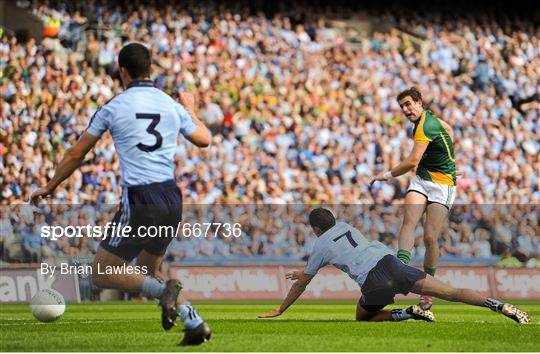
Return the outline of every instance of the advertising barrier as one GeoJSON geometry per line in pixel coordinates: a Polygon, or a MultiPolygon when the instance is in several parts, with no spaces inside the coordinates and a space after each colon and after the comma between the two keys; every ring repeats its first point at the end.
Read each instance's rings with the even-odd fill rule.
{"type": "Polygon", "coordinates": [[[0,268],[0,303],[28,303],[37,291],[48,288],[52,288],[60,292],[64,297],[67,302],[80,302],[79,286],[77,277],[72,274],[59,275],[51,276],[42,274],[41,268],[0,268]]]}
{"type": "MultiPolygon", "coordinates": [[[[285,279],[285,273],[303,268],[301,266],[273,265],[250,266],[249,265],[233,266],[169,266],[168,276],[182,280],[184,294],[189,298],[195,300],[280,300],[287,294],[292,282],[285,279]]],[[[444,266],[438,269],[437,278],[454,287],[471,289],[491,297],[522,299],[540,299],[540,269],[518,268],[500,269],[493,267],[444,266]]],[[[63,294],[67,302],[80,302],[80,286],[85,289],[89,286],[79,282],[78,276],[72,274],[44,275],[39,268],[0,268],[0,303],[27,303],[37,291],[46,288],[54,288],[63,294]]],[[[328,265],[318,273],[308,286],[301,298],[308,299],[358,299],[361,294],[359,286],[344,273],[328,265]]],[[[408,297],[399,295],[398,299],[412,299],[417,297],[410,293],[408,297]]]]}
{"type": "MultiPolygon", "coordinates": [[[[292,270],[302,269],[301,267],[281,266],[209,266],[183,267],[171,266],[169,270],[170,276],[180,279],[183,283],[186,296],[191,299],[212,299],[216,300],[235,299],[282,299],[286,294],[292,283],[285,279],[285,274],[292,270]]],[[[462,288],[468,288],[479,292],[486,296],[494,297],[524,299],[540,299],[540,270],[536,269],[520,268],[498,269],[494,267],[473,267],[445,266],[437,269],[437,278],[453,287],[462,288]]],[[[308,299],[358,299],[361,293],[358,285],[344,273],[332,267],[325,267],[317,275],[308,286],[301,298],[308,299]]]]}

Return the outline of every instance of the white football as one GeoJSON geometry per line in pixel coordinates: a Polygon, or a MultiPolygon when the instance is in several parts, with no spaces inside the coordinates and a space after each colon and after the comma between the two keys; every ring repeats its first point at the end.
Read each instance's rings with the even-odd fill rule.
{"type": "Polygon", "coordinates": [[[42,289],[35,294],[30,301],[30,305],[31,311],[34,317],[38,320],[44,322],[50,322],[54,321],[60,317],[65,311],[65,301],[63,296],[57,291],[53,289],[42,289]]]}

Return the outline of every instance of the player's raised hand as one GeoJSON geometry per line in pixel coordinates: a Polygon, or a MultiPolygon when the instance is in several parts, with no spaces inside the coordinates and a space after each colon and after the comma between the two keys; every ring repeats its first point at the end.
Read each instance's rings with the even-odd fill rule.
{"type": "Polygon", "coordinates": [[[276,308],[270,312],[256,316],[259,318],[273,318],[278,316],[282,314],[282,311],[280,311],[280,308],[276,308]]]}
{"type": "Polygon", "coordinates": [[[371,186],[377,181],[385,181],[386,179],[383,174],[384,173],[380,173],[378,174],[372,178],[369,184],[371,186]]]}
{"type": "Polygon", "coordinates": [[[193,93],[185,91],[180,91],[179,95],[181,104],[185,106],[190,112],[195,112],[195,97],[193,93]]]}
{"type": "Polygon", "coordinates": [[[289,272],[285,275],[286,279],[295,280],[297,280],[300,276],[302,273],[302,271],[298,270],[294,271],[291,271],[289,272]]]}
{"type": "Polygon", "coordinates": [[[30,197],[30,203],[36,206],[39,204],[40,199],[46,197],[51,194],[52,194],[52,192],[49,188],[45,187],[42,187],[32,193],[30,197]]]}

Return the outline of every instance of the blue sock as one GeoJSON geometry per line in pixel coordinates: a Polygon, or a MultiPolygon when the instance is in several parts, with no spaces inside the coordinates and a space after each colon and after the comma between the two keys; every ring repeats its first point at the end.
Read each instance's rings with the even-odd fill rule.
{"type": "Polygon", "coordinates": [[[186,329],[192,329],[200,325],[204,321],[197,312],[195,308],[187,301],[185,301],[179,306],[178,311],[179,315],[184,324],[186,329]]]}
{"type": "Polygon", "coordinates": [[[165,283],[160,279],[155,278],[150,276],[146,276],[142,286],[142,293],[145,297],[149,299],[153,299],[160,298],[165,288],[165,283]]]}
{"type": "Polygon", "coordinates": [[[401,321],[406,320],[412,318],[412,316],[408,313],[407,313],[405,309],[395,309],[391,311],[392,319],[392,321],[401,321]]]}

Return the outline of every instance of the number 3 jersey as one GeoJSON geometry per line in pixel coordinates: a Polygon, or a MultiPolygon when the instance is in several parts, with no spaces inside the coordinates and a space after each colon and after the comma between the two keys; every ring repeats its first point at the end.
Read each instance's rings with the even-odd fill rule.
{"type": "Polygon", "coordinates": [[[195,130],[196,125],[189,113],[183,106],[173,100],[169,95],[154,87],[151,80],[142,80],[131,83],[125,91],[117,95],[96,111],[91,120],[87,129],[88,133],[99,138],[107,129],[113,138],[115,148],[119,156],[122,176],[121,185],[126,187],[161,182],[174,179],[174,156],[177,146],[177,138],[179,133],[188,136],[195,130]]]}
{"type": "Polygon", "coordinates": [[[315,275],[319,269],[327,265],[332,265],[346,273],[361,286],[363,284],[370,270],[376,265],[379,260],[385,256],[394,253],[386,246],[378,241],[370,241],[364,237],[360,231],[348,224],[343,222],[338,222],[333,227],[318,237],[314,245],[303,273],[310,275],[315,275]]]}

